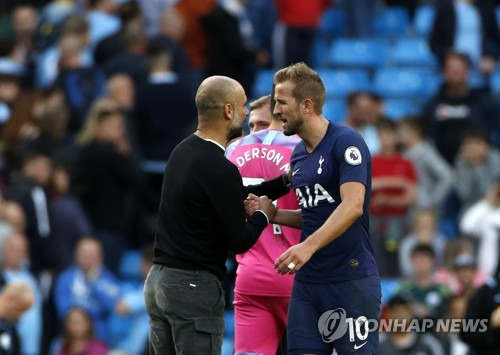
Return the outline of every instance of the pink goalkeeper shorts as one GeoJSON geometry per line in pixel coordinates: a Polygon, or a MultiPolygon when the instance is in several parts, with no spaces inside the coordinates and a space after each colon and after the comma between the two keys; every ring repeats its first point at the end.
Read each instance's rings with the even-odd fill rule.
{"type": "Polygon", "coordinates": [[[275,355],[279,345],[285,333],[288,307],[290,298],[288,297],[257,296],[241,294],[235,292],[234,308],[235,314],[235,355],[247,353],[269,355],[275,355]]]}

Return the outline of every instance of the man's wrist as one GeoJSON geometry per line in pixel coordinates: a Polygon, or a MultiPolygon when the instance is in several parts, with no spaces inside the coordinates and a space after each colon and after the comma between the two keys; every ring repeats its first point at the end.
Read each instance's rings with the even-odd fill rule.
{"type": "Polygon", "coordinates": [[[270,220],[268,216],[263,210],[258,209],[254,212],[261,212],[265,217],[267,221],[267,224],[271,223],[270,222],[270,220]]]}

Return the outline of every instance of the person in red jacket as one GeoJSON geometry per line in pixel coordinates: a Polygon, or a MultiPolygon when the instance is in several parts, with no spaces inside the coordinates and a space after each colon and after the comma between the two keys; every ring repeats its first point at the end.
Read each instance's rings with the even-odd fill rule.
{"type": "Polygon", "coordinates": [[[397,276],[398,264],[396,255],[398,241],[405,235],[409,211],[416,199],[417,175],[413,163],[405,158],[398,150],[398,139],[395,122],[387,120],[382,120],[377,127],[381,148],[379,153],[372,156],[372,193],[370,207],[370,227],[374,243],[374,249],[381,276],[397,276]]]}
{"type": "Polygon", "coordinates": [[[273,47],[274,63],[276,68],[281,68],[294,63],[303,62],[311,66],[311,52],[316,32],[321,16],[326,8],[332,4],[334,0],[275,0],[278,16],[278,21],[275,28],[273,36],[273,47]]]}

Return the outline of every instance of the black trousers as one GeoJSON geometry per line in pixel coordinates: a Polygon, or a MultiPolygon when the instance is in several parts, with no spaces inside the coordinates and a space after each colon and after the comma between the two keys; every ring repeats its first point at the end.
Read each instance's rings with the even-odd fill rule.
{"type": "Polygon", "coordinates": [[[158,354],[167,355],[171,354],[194,355],[204,354],[211,355],[217,355],[221,354],[224,329],[224,293],[219,280],[215,275],[207,271],[194,271],[168,268],[160,265],[153,265],[145,282],[144,293],[147,311],[150,318],[150,325],[149,344],[150,354],[158,354]]]}

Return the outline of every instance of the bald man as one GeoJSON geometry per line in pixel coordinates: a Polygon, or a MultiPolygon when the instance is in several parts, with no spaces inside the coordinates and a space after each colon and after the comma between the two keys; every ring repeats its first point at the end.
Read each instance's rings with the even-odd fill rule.
{"type": "Polygon", "coordinates": [[[0,354],[16,354],[21,353],[20,341],[15,329],[16,325],[16,321],[20,318],[22,314],[30,308],[34,301],[34,295],[29,285],[25,283],[17,282],[12,282],[5,286],[0,294],[0,354]]]}
{"type": "Polygon", "coordinates": [[[226,272],[225,263],[228,251],[238,254],[251,248],[274,215],[275,209],[271,200],[263,195],[275,188],[280,191],[268,196],[273,200],[289,191],[282,176],[267,183],[249,188],[244,187],[237,167],[225,159],[224,152],[229,141],[241,135],[247,113],[245,92],[239,83],[227,77],[215,76],[204,80],[196,92],[196,103],[198,114],[198,129],[174,149],[165,170],[160,207],[158,228],[155,238],[153,265],[146,280],[144,292],[147,310],[150,317],[150,331],[149,344],[151,354],[220,354],[224,330],[224,296],[220,281],[226,272]],[[260,197],[260,211],[246,220],[243,202],[250,191],[260,197]]]}

